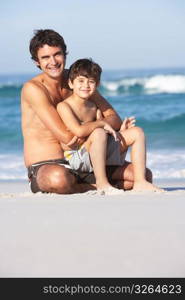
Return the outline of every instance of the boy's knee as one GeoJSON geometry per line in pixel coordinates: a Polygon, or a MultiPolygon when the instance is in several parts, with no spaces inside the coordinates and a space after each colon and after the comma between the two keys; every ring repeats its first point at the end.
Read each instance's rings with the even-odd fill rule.
{"type": "Polygon", "coordinates": [[[145,136],[143,129],[140,127],[135,126],[135,127],[132,128],[135,136],[135,138],[144,138],[145,136]]]}
{"type": "Polygon", "coordinates": [[[72,187],[75,182],[75,177],[69,171],[69,170],[62,166],[55,165],[51,165],[49,166],[43,166],[46,168],[40,168],[38,172],[37,179],[38,184],[41,190],[44,191],[52,193],[67,194],[72,192],[72,187]]]}
{"type": "Polygon", "coordinates": [[[103,128],[97,128],[92,132],[91,136],[92,138],[101,139],[106,139],[107,138],[107,134],[103,128]]]}

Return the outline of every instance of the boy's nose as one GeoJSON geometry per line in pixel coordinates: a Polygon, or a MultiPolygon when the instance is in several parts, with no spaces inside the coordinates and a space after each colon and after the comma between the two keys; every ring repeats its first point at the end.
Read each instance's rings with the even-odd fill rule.
{"type": "Polygon", "coordinates": [[[89,87],[89,81],[85,81],[84,83],[85,87],[89,87]]]}

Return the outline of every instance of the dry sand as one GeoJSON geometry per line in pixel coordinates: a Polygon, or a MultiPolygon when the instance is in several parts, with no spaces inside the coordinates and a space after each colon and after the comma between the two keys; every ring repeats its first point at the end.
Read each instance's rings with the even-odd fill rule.
{"type": "Polygon", "coordinates": [[[32,194],[26,182],[0,182],[0,277],[185,277],[185,219],[184,215],[185,209],[185,180],[161,181],[153,182],[166,189],[164,193],[141,193],[125,192],[121,195],[111,196],[103,196],[87,194],[61,195],[32,194]]]}

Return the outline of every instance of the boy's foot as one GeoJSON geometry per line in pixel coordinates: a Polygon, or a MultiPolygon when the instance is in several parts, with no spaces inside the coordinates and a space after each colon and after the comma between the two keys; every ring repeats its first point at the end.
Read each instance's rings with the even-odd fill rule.
{"type": "Polygon", "coordinates": [[[164,192],[164,190],[156,186],[151,183],[149,183],[149,182],[145,180],[140,182],[135,182],[134,184],[133,191],[145,191],[160,192],[164,192]]]}
{"type": "Polygon", "coordinates": [[[120,195],[124,193],[124,190],[122,190],[115,188],[111,186],[107,186],[109,187],[102,188],[97,190],[98,194],[103,195],[120,195]]]}

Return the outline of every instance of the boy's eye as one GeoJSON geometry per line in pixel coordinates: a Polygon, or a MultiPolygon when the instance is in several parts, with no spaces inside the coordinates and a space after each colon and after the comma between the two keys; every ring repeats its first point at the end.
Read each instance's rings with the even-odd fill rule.
{"type": "Polygon", "coordinates": [[[93,80],[88,81],[92,84],[95,84],[95,81],[93,80]]]}

